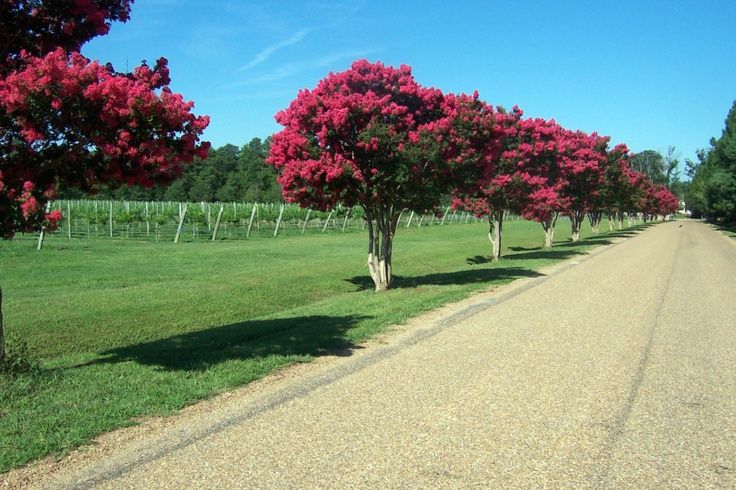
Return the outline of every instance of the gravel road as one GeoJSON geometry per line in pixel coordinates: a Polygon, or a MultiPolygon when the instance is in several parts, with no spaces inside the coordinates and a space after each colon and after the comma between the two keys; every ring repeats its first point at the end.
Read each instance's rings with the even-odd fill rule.
{"type": "Polygon", "coordinates": [[[325,363],[294,377],[244,393],[214,410],[200,411],[153,432],[142,442],[124,444],[80,468],[60,470],[41,486],[68,488],[374,488],[439,487],[728,488],[736,488],[736,244],[701,223],[690,221],[658,224],[638,236],[493,295],[481,295],[429,325],[418,326],[383,345],[333,363],[325,363]]]}

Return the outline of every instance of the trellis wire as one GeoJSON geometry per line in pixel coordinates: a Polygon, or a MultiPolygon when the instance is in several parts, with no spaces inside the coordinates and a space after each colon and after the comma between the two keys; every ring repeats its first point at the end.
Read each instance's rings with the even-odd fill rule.
{"type": "MultiPolygon", "coordinates": [[[[70,239],[99,238],[169,241],[215,240],[261,238],[316,233],[338,233],[365,230],[364,212],[360,207],[351,208],[338,206],[328,211],[301,208],[297,204],[229,202],[225,203],[158,201],[72,200],[59,200],[50,204],[50,210],[60,210],[64,217],[56,231],[44,234],[70,239]]],[[[441,211],[441,218],[431,213],[422,214],[409,211],[401,214],[398,226],[426,228],[478,222],[482,220],[465,211],[453,210],[449,206],[441,211]]]]}

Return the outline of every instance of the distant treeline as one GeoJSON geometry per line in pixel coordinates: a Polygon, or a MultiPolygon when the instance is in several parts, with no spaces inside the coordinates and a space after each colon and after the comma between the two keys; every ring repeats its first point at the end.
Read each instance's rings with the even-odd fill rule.
{"type": "Polygon", "coordinates": [[[160,201],[191,201],[256,202],[282,202],[280,188],[276,181],[277,171],[264,163],[268,154],[270,139],[254,138],[241,148],[228,144],[216,149],[211,149],[206,160],[197,159],[185,168],[184,176],[168,186],[146,188],[137,186],[114,189],[103,189],[92,197],[75,189],[65,189],[61,191],[61,198],[72,199],[87,197],[103,199],[160,201]]]}

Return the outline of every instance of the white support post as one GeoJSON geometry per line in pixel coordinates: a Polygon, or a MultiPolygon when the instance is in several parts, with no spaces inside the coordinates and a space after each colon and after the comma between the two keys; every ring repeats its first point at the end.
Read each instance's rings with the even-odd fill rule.
{"type": "Polygon", "coordinates": [[[349,207],[348,209],[343,223],[342,230],[340,231],[344,232],[346,228],[349,218],[351,210],[349,207]]]}
{"type": "Polygon", "coordinates": [[[323,233],[325,232],[331,218],[334,211],[335,210],[331,210],[327,218],[323,227],[322,232],[323,233]]]}
{"type": "Polygon", "coordinates": [[[215,241],[217,236],[218,231],[221,219],[224,209],[224,205],[221,205],[221,206],[217,215],[217,216],[212,237],[212,241],[215,241]]]}
{"type": "Polygon", "coordinates": [[[283,213],[284,213],[285,205],[282,204],[280,208],[279,216],[278,216],[273,236],[274,238],[277,236],[278,232],[282,219],[283,213]]]}
{"type": "Polygon", "coordinates": [[[303,226],[302,224],[301,234],[304,234],[309,220],[310,219],[311,209],[312,208],[308,209],[307,214],[304,221],[303,226]]]}
{"type": "Polygon", "coordinates": [[[181,234],[185,216],[186,216],[187,208],[187,204],[184,204],[181,212],[179,221],[176,234],[174,239],[174,243],[178,243],[181,234]]]}
{"type": "Polygon", "coordinates": [[[252,211],[248,225],[246,234],[246,238],[249,238],[254,220],[255,217],[257,212],[257,204],[254,204],[252,210],[252,211]]]}

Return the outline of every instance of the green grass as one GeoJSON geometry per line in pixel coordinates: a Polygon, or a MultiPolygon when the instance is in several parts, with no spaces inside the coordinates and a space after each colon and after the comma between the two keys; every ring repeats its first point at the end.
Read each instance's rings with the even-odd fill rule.
{"type": "Polygon", "coordinates": [[[610,233],[575,244],[569,243],[569,225],[562,220],[558,225],[558,245],[551,250],[539,249],[543,236],[539,224],[519,221],[505,223],[505,257],[499,264],[489,264],[485,225],[477,224],[398,230],[394,254],[395,288],[383,294],[373,294],[365,263],[366,236],[359,232],[228,242],[174,244],[96,239],[80,241],[51,236],[42,252],[37,252],[30,237],[0,244],[0,282],[4,290],[6,330],[27,342],[41,369],[12,378],[0,378],[0,473],[45,455],[60,455],[105,431],[131,424],[136,417],[167,414],[197,400],[256,379],[294,362],[306,362],[325,353],[349,350],[351,346],[427,310],[517,278],[538,275],[539,268],[580,253],[592,245],[609,243],[610,233]]]}
{"type": "Polygon", "coordinates": [[[717,224],[719,225],[714,225],[716,228],[727,236],[736,239],[736,224],[727,225],[721,224],[717,224]]]}

